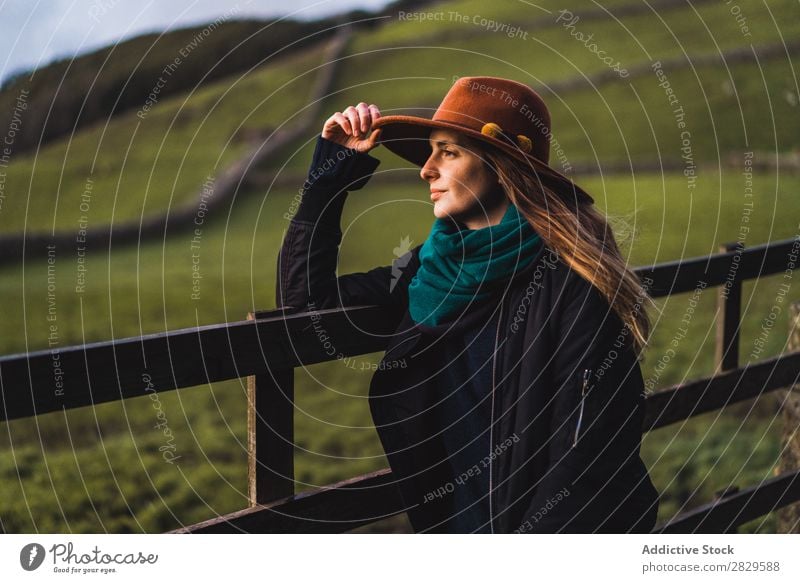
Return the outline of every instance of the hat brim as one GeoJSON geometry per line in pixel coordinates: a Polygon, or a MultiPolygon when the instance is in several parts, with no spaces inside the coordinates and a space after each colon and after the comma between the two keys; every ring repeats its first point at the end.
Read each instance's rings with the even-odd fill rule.
{"type": "Polygon", "coordinates": [[[392,152],[420,167],[424,166],[432,152],[429,140],[430,133],[435,129],[450,129],[498,148],[531,167],[544,185],[552,189],[562,196],[573,197],[579,201],[594,203],[593,198],[570,179],[535,157],[524,152],[517,147],[459,124],[412,116],[398,115],[379,117],[372,125],[371,130],[382,129],[379,142],[392,152]]]}

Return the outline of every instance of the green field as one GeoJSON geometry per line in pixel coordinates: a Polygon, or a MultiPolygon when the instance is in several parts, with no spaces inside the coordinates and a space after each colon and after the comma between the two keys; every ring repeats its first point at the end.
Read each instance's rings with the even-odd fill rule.
{"type": "MultiPolygon", "coordinates": [[[[7,423],[0,435],[0,480],[7,495],[0,500],[0,521],[5,532],[158,532],[246,507],[246,425],[244,380],[159,394],[181,462],[166,464],[157,449],[163,442],[150,399],[142,398],[7,423]]],[[[800,175],[787,171],[754,171],[752,199],[745,197],[744,152],[762,161],[798,148],[797,98],[787,58],[762,62],[700,67],[665,71],[685,110],[698,172],[693,188],[680,171],[576,175],[611,220],[631,267],[715,253],[721,243],[737,241],[746,225],[745,246],[795,237],[800,229],[800,175]],[[744,206],[752,200],[752,212],[744,223],[744,206]]],[[[143,121],[130,113],[13,161],[0,222],[2,233],[75,229],[87,176],[95,177],[91,224],[124,223],[192,200],[209,172],[234,160],[245,148],[242,130],[290,124],[305,109],[323,51],[311,50],[267,65],[243,79],[223,80],[197,93],[160,102],[143,121]]],[[[56,250],[57,335],[61,346],[243,319],[249,310],[274,308],[275,261],[287,222],[284,216],[299,185],[285,186],[307,169],[315,136],[311,134],[261,170],[284,181],[277,187],[247,187],[225,208],[205,218],[200,245],[200,298],[193,300],[191,233],[93,252],[87,258],[85,291],[76,294],[77,258],[73,247],[56,250]]],[[[435,107],[455,75],[490,74],[541,84],[601,71],[604,65],[558,24],[535,32],[537,40],[514,40],[464,24],[392,22],[374,32],[359,32],[349,46],[332,95],[326,99],[315,128],[333,111],[361,100],[377,103],[385,114],[414,107],[435,107]],[[449,27],[446,43],[430,42],[444,27],[449,27]],[[439,49],[397,48],[417,44],[439,49]]],[[[780,452],[776,399],[766,398],[651,432],[643,439],[643,456],[662,495],[661,519],[710,500],[715,492],[731,484],[743,487],[770,476],[780,452]]],[[[580,89],[550,99],[556,137],[573,163],[680,161],[680,133],[654,73],[626,81],[580,89]]],[[[365,402],[370,373],[331,362],[296,371],[297,491],[387,466],[365,402]]],[[[797,36],[800,19],[785,18],[778,30],[766,10],[747,15],[755,36],[744,40],[726,7],[712,3],[664,12],[659,19],[651,15],[581,22],[606,49],[630,67],[685,54],[697,55],[797,36]]],[[[415,171],[380,147],[373,153],[383,161],[367,188],[350,194],[345,210],[339,274],[390,264],[399,241],[409,236],[414,246],[426,238],[432,219],[427,190],[415,171]],[[399,183],[389,175],[401,171],[409,180],[399,183]]],[[[716,291],[702,292],[686,337],[663,372],[656,369],[688,308],[691,293],[660,300],[651,315],[655,333],[641,372],[659,387],[712,373],[716,291]]],[[[0,268],[0,296],[5,304],[0,325],[0,352],[4,355],[47,347],[47,263],[37,260],[0,268]]],[[[785,304],[761,354],[754,350],[764,320],[777,303],[780,275],[743,285],[741,362],[771,357],[784,350],[787,326],[785,304]]],[[[523,3],[504,3],[494,15],[474,1],[439,3],[435,8],[525,24],[547,15],[523,3]]],[[[748,524],[742,531],[775,532],[774,515],[748,524]]],[[[770,8],[797,12],[796,5],[785,1],[770,8]]],[[[357,362],[376,363],[380,353],[357,358],[357,362]]],[[[562,5],[538,2],[554,12],[562,5]]],[[[800,299],[796,284],[788,299],[800,299]]]]}
{"type": "Polygon", "coordinates": [[[22,232],[74,231],[81,215],[86,215],[91,228],[139,220],[196,199],[208,175],[215,174],[242,154],[250,141],[263,132],[265,136],[302,113],[295,102],[296,95],[309,95],[321,54],[318,49],[309,49],[275,64],[199,89],[195,93],[164,99],[148,111],[132,111],[91,127],[69,139],[58,140],[37,152],[16,156],[9,168],[5,188],[8,194],[0,218],[0,229],[3,233],[22,232]],[[87,212],[81,212],[82,196],[88,189],[92,198],[87,212]]]}

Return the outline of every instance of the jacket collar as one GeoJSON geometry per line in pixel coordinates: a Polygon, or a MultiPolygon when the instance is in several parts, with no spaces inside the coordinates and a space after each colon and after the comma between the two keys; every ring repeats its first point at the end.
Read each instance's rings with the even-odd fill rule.
{"type": "Polygon", "coordinates": [[[414,322],[410,315],[409,310],[405,310],[403,317],[388,345],[384,357],[384,361],[397,360],[406,355],[423,340],[432,340],[448,333],[458,333],[473,326],[492,315],[494,310],[499,309],[501,297],[515,286],[527,281],[544,256],[550,252],[548,247],[541,245],[535,260],[522,269],[516,271],[506,284],[485,300],[472,302],[465,307],[459,316],[452,321],[431,326],[414,322]]]}

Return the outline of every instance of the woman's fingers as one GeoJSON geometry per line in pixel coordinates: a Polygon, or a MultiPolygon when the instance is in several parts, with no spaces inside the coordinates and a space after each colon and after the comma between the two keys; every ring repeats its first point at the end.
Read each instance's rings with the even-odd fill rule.
{"type": "Polygon", "coordinates": [[[355,106],[350,106],[345,109],[344,113],[350,122],[350,126],[354,136],[361,138],[367,137],[373,122],[380,117],[380,113],[376,105],[369,105],[364,102],[360,102],[355,106]]]}
{"type": "Polygon", "coordinates": [[[365,102],[360,102],[356,107],[357,111],[359,115],[360,127],[360,134],[365,137],[372,123],[370,107],[365,102]]]}
{"type": "Polygon", "coordinates": [[[351,124],[348,118],[340,112],[336,112],[332,117],[333,121],[339,125],[343,129],[346,134],[351,135],[352,131],[351,124]]]}
{"type": "Polygon", "coordinates": [[[368,133],[373,123],[381,117],[379,108],[373,104],[369,105],[361,101],[357,106],[349,106],[342,112],[336,112],[330,119],[334,121],[340,125],[348,135],[352,135],[358,137],[365,137],[368,133]]]}
{"type": "Polygon", "coordinates": [[[380,136],[380,131],[372,131],[372,124],[381,117],[380,109],[374,104],[369,105],[364,102],[360,102],[355,106],[349,106],[342,112],[336,112],[325,122],[322,135],[326,138],[332,139],[350,147],[356,147],[360,150],[365,147],[370,149],[376,146],[376,139],[380,136]]]}
{"type": "Polygon", "coordinates": [[[369,106],[369,110],[371,114],[372,121],[373,123],[382,116],[379,109],[376,105],[372,104],[369,106]]]}
{"type": "Polygon", "coordinates": [[[360,137],[360,124],[359,115],[357,110],[354,106],[350,106],[345,109],[343,113],[349,121],[350,135],[356,137],[360,137]]]}
{"type": "Polygon", "coordinates": [[[357,109],[360,115],[362,132],[365,137],[369,135],[373,123],[381,117],[380,111],[377,106],[373,104],[369,105],[363,102],[358,104],[357,109]]]}

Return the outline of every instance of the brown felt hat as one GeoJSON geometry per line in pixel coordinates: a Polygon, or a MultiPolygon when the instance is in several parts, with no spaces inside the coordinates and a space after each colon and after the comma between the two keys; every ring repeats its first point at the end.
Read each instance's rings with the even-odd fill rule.
{"type": "Polygon", "coordinates": [[[380,118],[373,123],[371,129],[382,128],[379,142],[396,154],[420,167],[424,166],[432,151],[429,141],[429,133],[436,128],[454,130],[472,138],[491,144],[533,168],[543,184],[565,197],[593,203],[594,199],[571,180],[548,165],[550,144],[550,115],[542,98],[528,86],[517,81],[495,77],[461,77],[452,86],[431,119],[402,115],[390,115],[380,118]]]}

